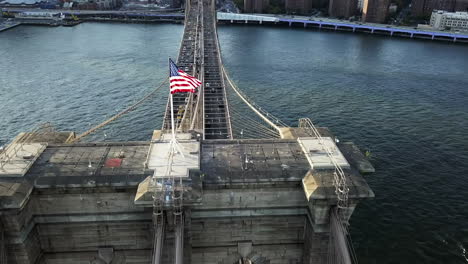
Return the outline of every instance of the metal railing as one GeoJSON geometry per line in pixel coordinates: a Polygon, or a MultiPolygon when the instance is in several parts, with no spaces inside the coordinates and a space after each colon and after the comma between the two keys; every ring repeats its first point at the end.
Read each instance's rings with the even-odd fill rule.
{"type": "Polygon", "coordinates": [[[328,258],[328,264],[358,264],[355,255],[348,228],[348,215],[349,203],[348,198],[349,188],[347,182],[347,177],[340,165],[338,163],[333,154],[333,150],[328,146],[318,130],[309,118],[301,118],[299,121],[299,127],[305,129],[308,134],[318,139],[319,143],[331,161],[334,166],[334,178],[333,182],[335,187],[335,192],[337,196],[337,206],[330,210],[330,236],[328,258]]]}
{"type": "Polygon", "coordinates": [[[347,229],[342,223],[339,215],[336,209],[331,210],[330,217],[330,237],[328,251],[328,257],[327,264],[357,264],[357,261],[353,261],[353,255],[351,254],[352,250],[352,245],[348,241],[347,236],[349,235],[347,229]]]}
{"type": "MultiPolygon", "coordinates": [[[[325,151],[327,155],[330,159],[335,169],[334,174],[334,180],[335,192],[337,196],[338,201],[337,206],[340,209],[346,209],[348,206],[348,196],[349,188],[347,185],[347,181],[346,176],[343,170],[335,158],[332,150],[328,146],[321,136],[319,132],[312,122],[309,118],[300,118],[299,121],[299,127],[307,130],[311,132],[311,136],[315,136],[319,141],[319,143],[325,151]]],[[[346,221],[346,219],[342,219],[342,221],[346,221]]]]}

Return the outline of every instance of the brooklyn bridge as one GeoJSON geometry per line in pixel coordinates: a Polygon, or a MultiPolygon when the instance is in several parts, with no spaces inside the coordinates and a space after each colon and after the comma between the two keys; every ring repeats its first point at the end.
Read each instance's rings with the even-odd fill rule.
{"type": "Polygon", "coordinates": [[[79,136],[72,132],[59,132],[49,125],[42,125],[32,131],[21,133],[0,152],[0,263],[16,264],[111,263],[209,263],[218,264],[251,263],[259,264],[274,263],[357,263],[349,235],[349,219],[360,200],[375,197],[362,175],[375,170],[353,142],[342,142],[327,128],[315,126],[309,118],[298,118],[298,126],[290,126],[255,103],[254,97],[249,97],[232,81],[223,65],[217,36],[215,0],[191,0],[186,3],[184,32],[177,61],[179,68],[201,80],[203,84],[197,93],[174,93],[174,108],[167,104],[162,129],[154,130],[152,138],[142,142],[88,142],[85,137],[130,112],[157,92],[168,92],[166,81],[135,104],[79,136]],[[171,131],[175,129],[180,151],[171,152],[171,131]],[[171,120],[171,116],[175,116],[174,128],[171,120]]]}

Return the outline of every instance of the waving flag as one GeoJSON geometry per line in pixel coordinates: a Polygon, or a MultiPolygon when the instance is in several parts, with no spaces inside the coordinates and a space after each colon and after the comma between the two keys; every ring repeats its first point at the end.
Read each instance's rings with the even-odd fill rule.
{"type": "Polygon", "coordinates": [[[169,61],[170,65],[170,92],[171,94],[184,92],[190,92],[195,93],[199,90],[197,89],[202,83],[201,81],[194,77],[189,75],[183,71],[179,69],[175,63],[170,59],[169,61]]]}

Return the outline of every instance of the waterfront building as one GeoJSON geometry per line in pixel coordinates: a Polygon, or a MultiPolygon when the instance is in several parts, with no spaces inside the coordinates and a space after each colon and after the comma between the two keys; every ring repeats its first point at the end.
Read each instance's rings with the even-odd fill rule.
{"type": "Polygon", "coordinates": [[[288,13],[303,14],[307,14],[311,12],[312,10],[312,0],[285,0],[285,8],[287,12],[288,13]]]}
{"type": "Polygon", "coordinates": [[[365,0],[358,0],[358,2],[357,6],[358,12],[362,12],[364,1],[365,0]]]}
{"type": "Polygon", "coordinates": [[[388,9],[390,4],[390,0],[364,0],[363,4],[362,19],[363,22],[381,23],[385,22],[388,13],[388,9]]]}
{"type": "Polygon", "coordinates": [[[41,0],[0,0],[0,5],[3,6],[9,6],[13,7],[17,6],[26,7],[38,7],[41,0]]]}
{"type": "Polygon", "coordinates": [[[63,8],[66,9],[70,9],[74,8],[84,10],[107,10],[114,9],[119,6],[120,2],[117,2],[120,0],[75,0],[69,1],[71,0],[66,0],[63,4],[63,8]]]}
{"type": "Polygon", "coordinates": [[[182,5],[182,1],[180,0],[171,0],[170,2],[170,6],[173,8],[180,8],[182,5]]]}
{"type": "Polygon", "coordinates": [[[358,4],[358,0],[330,0],[329,9],[329,15],[333,17],[344,18],[348,18],[355,15],[357,11],[358,4]]]}
{"type": "Polygon", "coordinates": [[[322,9],[328,7],[329,4],[329,0],[313,0],[312,3],[313,8],[316,9],[322,9]]]}
{"type": "Polygon", "coordinates": [[[390,14],[396,14],[398,10],[398,5],[394,3],[392,3],[391,5],[390,3],[389,10],[388,8],[390,14]]]}
{"type": "Polygon", "coordinates": [[[116,1],[114,0],[96,0],[97,7],[102,10],[111,9],[115,7],[116,5],[116,1]]]}
{"type": "Polygon", "coordinates": [[[147,0],[147,2],[146,3],[141,1],[142,0],[131,0],[133,1],[133,5],[143,4],[147,7],[144,8],[148,8],[148,6],[152,6],[157,8],[159,5],[159,7],[163,7],[180,8],[182,5],[182,0],[147,0]]]}
{"type": "Polygon", "coordinates": [[[264,13],[268,9],[270,2],[269,0],[244,0],[244,12],[247,13],[264,13]]]}
{"type": "Polygon", "coordinates": [[[411,12],[413,16],[422,16],[423,11],[424,7],[425,0],[412,0],[411,5],[411,12]]]}
{"type": "Polygon", "coordinates": [[[455,11],[456,3],[457,1],[462,2],[467,1],[465,0],[412,0],[412,14],[415,16],[427,16],[431,15],[432,11],[435,10],[443,10],[452,12],[455,11]]]}
{"type": "Polygon", "coordinates": [[[456,0],[455,11],[459,11],[468,12],[468,0],[456,0]]]}
{"type": "Polygon", "coordinates": [[[438,11],[434,11],[431,16],[430,23],[433,29],[442,30],[448,29],[451,30],[464,31],[468,31],[468,12],[452,12],[438,11]]]}

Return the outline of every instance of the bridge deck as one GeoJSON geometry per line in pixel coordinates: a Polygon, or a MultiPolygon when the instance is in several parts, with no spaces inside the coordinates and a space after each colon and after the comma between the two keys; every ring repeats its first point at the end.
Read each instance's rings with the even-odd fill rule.
{"type": "MultiPolygon", "coordinates": [[[[195,0],[190,2],[186,21],[184,34],[178,60],[178,66],[184,70],[194,75],[203,81],[203,87],[200,91],[200,94],[194,95],[193,100],[189,101],[189,95],[185,94],[178,94],[174,96],[174,113],[178,121],[182,120],[184,113],[185,105],[190,104],[195,105],[197,100],[201,100],[203,106],[199,113],[204,117],[193,127],[203,130],[204,139],[230,139],[232,136],[232,132],[225,89],[224,79],[221,73],[221,60],[216,29],[216,23],[214,6],[214,2],[210,0],[195,0]]],[[[168,129],[171,127],[170,116],[170,106],[168,103],[163,129],[168,129]]],[[[191,116],[188,118],[193,118],[193,113],[187,113],[191,116]]]]}
{"type": "MultiPolygon", "coordinates": [[[[192,5],[186,8],[186,19],[183,38],[181,44],[177,61],[179,68],[192,75],[199,77],[196,73],[195,69],[196,61],[195,53],[196,53],[195,39],[199,38],[199,30],[201,26],[199,23],[199,18],[200,16],[198,10],[199,8],[195,1],[192,1],[192,5]]],[[[174,115],[179,122],[183,116],[183,112],[178,109],[185,109],[189,94],[184,93],[173,94],[174,115]]],[[[163,130],[167,130],[171,129],[171,113],[170,115],[171,108],[168,100],[168,102],[163,123],[163,130]]]]}
{"type": "Polygon", "coordinates": [[[220,53],[217,36],[216,27],[216,23],[214,7],[212,2],[205,0],[204,3],[204,53],[204,78],[205,82],[204,95],[204,135],[206,139],[225,139],[231,137],[231,132],[227,100],[225,90],[224,80],[221,74],[221,66],[220,53]]]}

